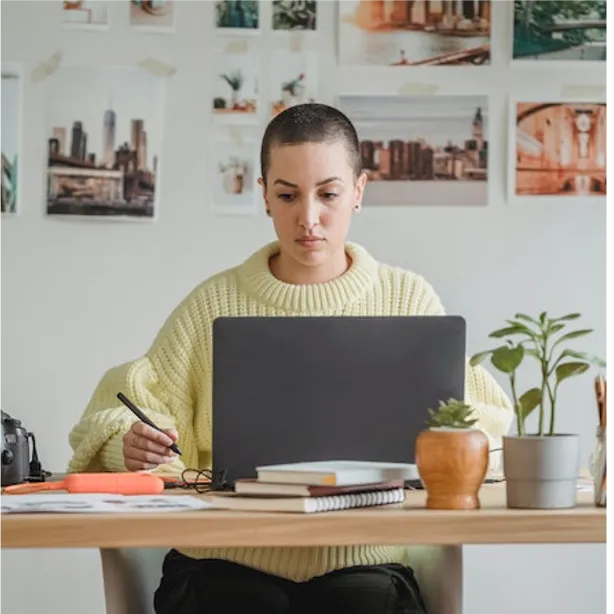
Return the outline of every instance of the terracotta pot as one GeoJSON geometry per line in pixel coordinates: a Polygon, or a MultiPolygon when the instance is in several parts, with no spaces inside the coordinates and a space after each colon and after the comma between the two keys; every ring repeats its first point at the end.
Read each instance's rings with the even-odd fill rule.
{"type": "Polygon", "coordinates": [[[416,463],[422,481],[427,492],[426,508],[435,509],[476,509],[480,507],[478,493],[487,472],[489,459],[489,445],[487,436],[481,430],[471,429],[442,429],[427,429],[418,435],[416,443],[416,463]]]}

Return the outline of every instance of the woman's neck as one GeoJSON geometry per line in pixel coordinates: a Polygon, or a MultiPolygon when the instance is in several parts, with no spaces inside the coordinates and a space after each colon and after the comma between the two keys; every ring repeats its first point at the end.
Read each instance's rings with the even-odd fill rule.
{"type": "Polygon", "coordinates": [[[269,262],[271,272],[275,278],[284,283],[298,285],[309,285],[327,283],[342,276],[351,266],[351,259],[343,249],[338,255],[325,264],[318,266],[311,267],[302,265],[294,260],[282,252],[272,257],[269,262]]]}

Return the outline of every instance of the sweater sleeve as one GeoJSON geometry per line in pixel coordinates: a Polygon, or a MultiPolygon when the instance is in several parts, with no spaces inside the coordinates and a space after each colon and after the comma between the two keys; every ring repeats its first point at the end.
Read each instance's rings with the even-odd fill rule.
{"type": "Polygon", "coordinates": [[[105,471],[126,471],[123,455],[123,436],[137,419],[115,396],[121,391],[139,407],[162,429],[173,428],[177,430],[182,454],[171,462],[157,467],[156,472],[178,474],[186,467],[196,467],[198,456],[193,425],[193,416],[199,388],[196,378],[198,367],[199,328],[195,323],[196,307],[185,300],[171,315],[162,327],[150,349],[145,355],[133,361],[109,369],[99,382],[84,412],[69,434],[69,440],[73,453],[68,468],[68,472],[105,471]]]}
{"type": "MultiPolygon", "coordinates": [[[[490,459],[489,471],[499,471],[501,466],[501,455],[500,450],[503,436],[507,434],[513,419],[513,408],[509,399],[492,375],[482,366],[471,366],[467,357],[465,372],[465,402],[474,407],[474,415],[477,420],[475,426],[483,431],[489,439],[490,459]]],[[[432,287],[423,278],[419,277],[415,284],[416,303],[417,307],[416,315],[445,315],[445,311],[438,296],[432,287]]]]}

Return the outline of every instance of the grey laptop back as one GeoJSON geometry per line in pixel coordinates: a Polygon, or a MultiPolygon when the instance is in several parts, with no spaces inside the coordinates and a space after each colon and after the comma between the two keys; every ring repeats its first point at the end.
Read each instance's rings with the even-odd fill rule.
{"type": "Polygon", "coordinates": [[[214,480],[219,480],[224,471],[226,481],[231,484],[238,478],[254,477],[258,465],[320,460],[369,460],[414,463],[415,438],[425,425],[429,408],[435,408],[440,400],[464,397],[466,334],[465,320],[457,316],[388,317],[226,317],[215,319],[213,326],[213,438],[212,443],[214,480]]]}

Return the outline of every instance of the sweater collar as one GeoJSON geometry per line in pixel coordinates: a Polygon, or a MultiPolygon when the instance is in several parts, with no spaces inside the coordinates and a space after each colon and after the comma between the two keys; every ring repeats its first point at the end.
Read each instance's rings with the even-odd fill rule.
{"type": "Polygon", "coordinates": [[[325,283],[301,285],[291,284],[280,281],[272,274],[269,265],[270,258],[280,252],[279,241],[270,243],[253,254],[238,268],[239,281],[246,291],[258,300],[274,308],[289,312],[310,314],[340,312],[349,303],[363,296],[373,285],[378,273],[378,262],[361,246],[354,243],[346,243],[345,250],[352,262],[349,269],[341,276],[325,283]]]}

